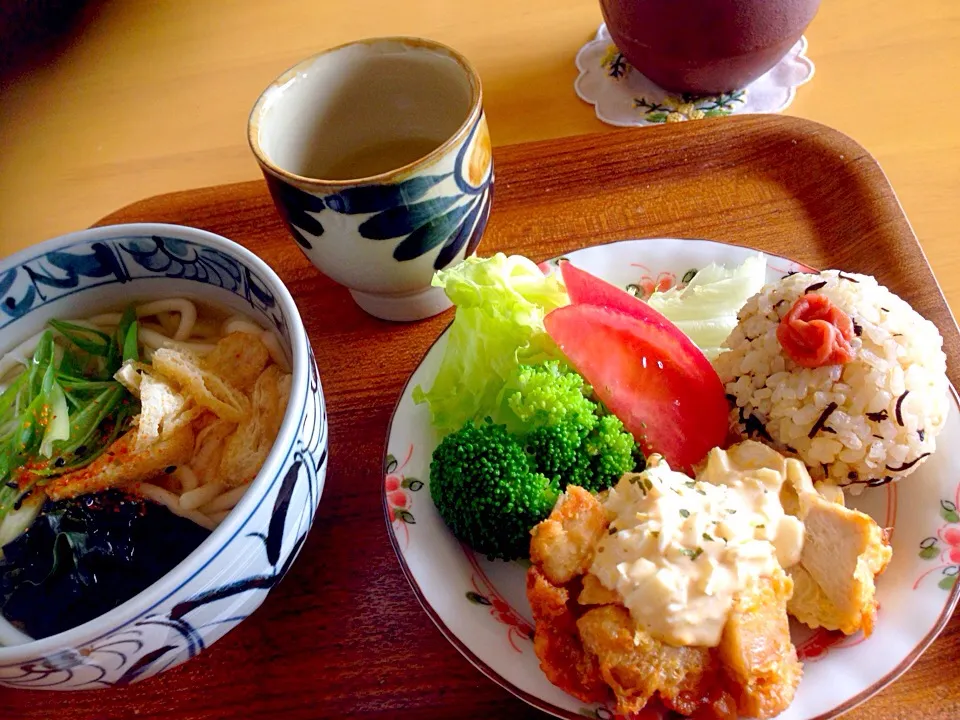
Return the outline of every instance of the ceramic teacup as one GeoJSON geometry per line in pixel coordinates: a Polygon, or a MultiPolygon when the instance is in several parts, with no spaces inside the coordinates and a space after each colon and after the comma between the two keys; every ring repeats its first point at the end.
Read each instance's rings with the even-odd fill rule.
{"type": "Polygon", "coordinates": [[[475,251],[489,215],[493,178],[490,138],[483,110],[480,78],[461,54],[437,42],[416,38],[394,37],[364,40],[333,48],[302,61],[275,80],[257,100],[249,119],[248,139],[265,177],[277,209],[305,254],[322,272],[349,289],[357,304],[371,315],[390,320],[414,320],[431,316],[450,306],[442,291],[429,285],[434,271],[456,263],[475,251]]]}

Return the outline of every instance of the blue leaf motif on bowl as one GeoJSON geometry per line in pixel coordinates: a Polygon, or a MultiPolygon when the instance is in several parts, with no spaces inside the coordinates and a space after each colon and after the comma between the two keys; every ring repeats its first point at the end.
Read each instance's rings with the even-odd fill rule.
{"type": "Polygon", "coordinates": [[[181,278],[213,284],[231,291],[235,291],[242,286],[242,273],[240,264],[225,254],[213,249],[194,245],[180,239],[151,236],[152,237],[135,238],[119,243],[120,248],[127,253],[136,264],[155,273],[161,273],[170,278],[181,278]]]}
{"type": "Polygon", "coordinates": [[[54,251],[32,259],[8,270],[0,277],[0,296],[5,296],[0,308],[8,318],[15,320],[41,304],[81,287],[85,279],[104,279],[108,282],[127,282],[129,276],[121,260],[109,245],[101,242],[93,242],[88,246],[89,252],[76,252],[54,251]]]}
{"type": "Polygon", "coordinates": [[[28,259],[0,274],[0,329],[26,314],[46,304],[92,287],[128,282],[133,279],[161,277],[186,280],[222,288],[242,298],[269,319],[283,339],[289,340],[289,332],[275,298],[267,285],[255,272],[223,252],[182,239],[154,236],[131,236],[79,245],[69,250],[55,250],[28,259]]]}

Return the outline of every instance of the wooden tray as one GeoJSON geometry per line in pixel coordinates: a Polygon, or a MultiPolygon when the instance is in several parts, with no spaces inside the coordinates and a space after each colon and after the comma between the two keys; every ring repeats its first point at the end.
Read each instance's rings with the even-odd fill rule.
{"type": "MultiPolygon", "coordinates": [[[[389,417],[404,382],[450,315],[415,324],[389,324],[367,316],[355,306],[346,291],[318,273],[299,252],[272,207],[264,182],[249,182],[149,198],[112,214],[102,222],[162,221],[192,225],[227,236],[256,251],[274,267],[297,300],[313,344],[326,393],[330,420],[330,469],[316,524],[298,561],[259,612],[208,651],[186,665],[132,687],[81,694],[0,690],[0,717],[68,720],[143,717],[172,719],[368,717],[399,718],[543,717],[482,676],[444,639],[419,606],[390,547],[381,504],[382,452],[389,417]]],[[[952,382],[960,387],[960,333],[894,193],[873,158],[850,139],[818,124],[787,117],[755,116],[562,139],[500,148],[496,152],[496,198],[481,252],[521,252],[538,260],[590,244],[632,237],[662,236],[711,238],[787,255],[816,267],[836,267],[875,275],[938,325],[944,335],[952,382]]],[[[960,674],[951,669],[960,659],[960,622],[956,618],[912,670],[880,695],[851,713],[850,718],[960,718],[960,674]]]]}

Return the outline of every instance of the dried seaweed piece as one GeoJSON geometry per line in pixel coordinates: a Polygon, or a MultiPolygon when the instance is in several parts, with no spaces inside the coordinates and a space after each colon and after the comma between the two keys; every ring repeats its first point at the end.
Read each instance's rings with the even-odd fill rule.
{"type": "Polygon", "coordinates": [[[770,435],[761,421],[753,414],[746,418],[744,425],[745,431],[749,437],[753,437],[754,435],[758,435],[765,440],[772,443],[773,439],[770,435]]]}
{"type": "Polygon", "coordinates": [[[838,404],[835,402],[830,402],[824,410],[821,415],[812,427],[808,434],[808,438],[812,439],[822,429],[832,413],[838,408],[838,404]]]}
{"type": "Polygon", "coordinates": [[[911,468],[919,462],[931,454],[930,452],[923,453],[913,460],[906,463],[899,467],[892,467],[888,465],[885,468],[893,472],[902,472],[911,468]]]}
{"type": "Polygon", "coordinates": [[[909,390],[905,390],[903,394],[898,398],[895,409],[895,413],[896,419],[899,425],[903,427],[904,423],[902,417],[902,404],[904,400],[909,393],[909,390]]]}

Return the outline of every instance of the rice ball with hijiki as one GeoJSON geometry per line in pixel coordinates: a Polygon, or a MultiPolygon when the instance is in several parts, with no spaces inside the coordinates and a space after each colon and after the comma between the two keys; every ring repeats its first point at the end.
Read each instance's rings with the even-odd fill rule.
{"type": "Polygon", "coordinates": [[[935,438],[943,426],[948,412],[948,384],[942,339],[934,324],[920,316],[910,305],[868,276],[829,270],[816,274],[795,273],[765,287],[740,310],[737,324],[714,363],[732,403],[731,423],[742,435],[762,440],[804,461],[814,477],[852,488],[874,486],[901,479],[917,469],[935,449],[935,438]]]}

